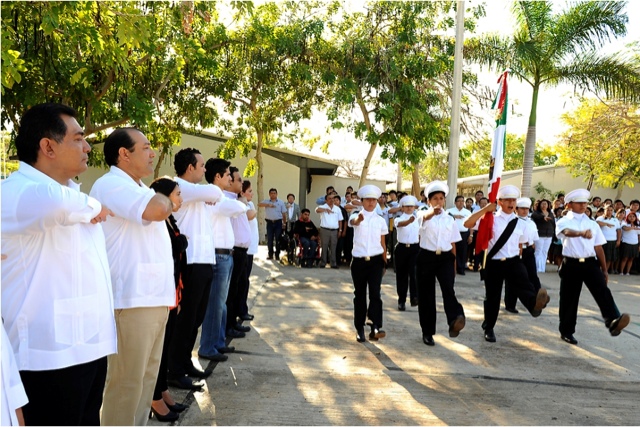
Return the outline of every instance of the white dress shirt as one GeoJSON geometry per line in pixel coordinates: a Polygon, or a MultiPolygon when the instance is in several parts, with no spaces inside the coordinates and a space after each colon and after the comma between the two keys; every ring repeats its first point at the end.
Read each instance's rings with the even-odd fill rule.
{"type": "Polygon", "coordinates": [[[446,211],[448,214],[453,215],[461,215],[465,218],[459,219],[455,219],[455,221],[459,231],[462,233],[468,231],[468,228],[464,227],[464,223],[469,216],[471,216],[471,212],[465,208],[463,208],[459,210],[454,206],[446,211]]]}
{"type": "Polygon", "coordinates": [[[59,369],[96,360],[116,352],[116,332],[109,265],[105,248],[105,238],[101,225],[89,223],[103,208],[98,201],[79,191],[79,185],[70,180],[65,187],[31,166],[21,162],[19,170],[3,181],[1,194],[2,243],[1,252],[9,257],[2,262],[2,318],[20,369],[37,371],[59,369]]]}
{"type": "Polygon", "coordinates": [[[525,227],[523,235],[523,239],[526,239],[525,245],[532,246],[539,238],[537,227],[533,221],[529,218],[518,217],[519,219],[525,223],[525,227]]]}
{"type": "Polygon", "coordinates": [[[417,218],[411,223],[403,227],[398,227],[398,225],[396,224],[406,221],[415,216],[414,214],[410,215],[402,212],[402,215],[394,219],[394,225],[397,231],[397,242],[404,244],[413,244],[419,242],[419,222],[417,218]]]}
{"type": "Polygon", "coordinates": [[[421,211],[419,216],[420,248],[434,252],[447,252],[452,250],[453,244],[462,240],[459,230],[453,218],[444,212],[442,212],[438,215],[434,215],[430,220],[424,220],[425,211],[421,211]]]}
{"type": "MultiPolygon", "coordinates": [[[[250,209],[246,204],[245,215],[239,215],[231,218],[231,222],[234,235],[234,246],[248,249],[251,243],[251,230],[246,212],[250,209]]],[[[235,193],[224,191],[224,195],[233,200],[237,200],[238,197],[235,193]]],[[[245,204],[239,201],[237,201],[240,203],[245,204]]]]}
{"type": "Polygon", "coordinates": [[[334,205],[330,208],[328,204],[325,204],[318,207],[317,209],[331,209],[331,213],[325,212],[320,213],[320,227],[334,230],[338,230],[339,226],[339,221],[342,221],[343,218],[341,209],[337,206],[334,205]]]}
{"type": "Polygon", "coordinates": [[[388,234],[388,228],[383,218],[376,214],[374,210],[372,213],[362,209],[362,211],[351,215],[348,222],[350,227],[354,228],[354,234],[352,254],[353,257],[369,257],[383,254],[384,250],[381,243],[381,236],[388,234]],[[357,218],[361,212],[365,219],[357,226],[351,225],[351,220],[357,218]]]}
{"type": "Polygon", "coordinates": [[[111,166],[110,171],[95,182],[90,194],[111,209],[116,217],[111,217],[103,224],[114,292],[115,309],[146,307],[174,306],[175,302],[174,268],[170,238],[164,221],[145,221],[142,216],[149,202],[156,193],[141,182],[136,182],[122,170],[115,166],[111,166]]]}
{"type": "MultiPolygon", "coordinates": [[[[257,254],[259,247],[259,227],[257,217],[249,221],[251,236],[251,242],[247,251],[248,255],[253,255],[257,254]]],[[[249,201],[248,204],[249,210],[255,210],[255,206],[254,206],[253,202],[249,201]]]]}
{"type": "MultiPolygon", "coordinates": [[[[634,245],[639,243],[639,236],[640,230],[636,229],[626,230],[622,229],[621,242],[624,243],[634,245]]],[[[630,224],[625,222],[625,223],[621,225],[627,227],[633,226],[630,224]]]]}
{"type": "Polygon", "coordinates": [[[214,234],[214,242],[216,248],[227,249],[232,249],[235,244],[235,239],[233,227],[230,219],[246,213],[248,206],[239,201],[231,199],[225,195],[216,203],[212,206],[207,206],[210,213],[214,234]]]}
{"type": "Polygon", "coordinates": [[[176,177],[175,181],[179,184],[183,202],[181,208],[173,214],[181,233],[189,238],[186,252],[188,264],[215,264],[215,259],[213,230],[210,215],[206,203],[214,203],[221,199],[223,194],[220,188],[212,184],[195,184],[176,177]]]}
{"type": "Polygon", "coordinates": [[[595,246],[606,244],[606,240],[598,224],[590,219],[584,214],[576,214],[573,212],[569,212],[556,222],[556,236],[561,239],[563,246],[562,254],[567,257],[574,258],[596,257],[595,246]],[[591,230],[592,234],[592,238],[588,239],[582,237],[566,237],[562,232],[566,229],[577,231],[591,230]]]}
{"type": "Polygon", "coordinates": [[[596,218],[596,223],[603,223],[612,225],[613,227],[606,225],[600,225],[602,233],[607,241],[617,241],[617,230],[621,228],[620,222],[613,216],[607,219],[603,216],[596,218]]]}
{"type": "MultiPolygon", "coordinates": [[[[527,243],[525,232],[526,225],[524,221],[518,220],[515,229],[509,238],[492,259],[497,260],[505,258],[511,258],[519,256],[520,250],[519,243],[527,243]]],[[[506,228],[510,221],[518,217],[513,213],[507,215],[500,209],[494,216],[493,235],[488,244],[487,253],[491,251],[491,250],[506,228]]]]}
{"type": "Polygon", "coordinates": [[[18,420],[15,411],[28,403],[28,399],[22,382],[14,355],[11,343],[3,326],[2,331],[2,345],[1,350],[2,354],[1,373],[1,395],[0,399],[1,419],[1,426],[18,425],[18,420]]]}

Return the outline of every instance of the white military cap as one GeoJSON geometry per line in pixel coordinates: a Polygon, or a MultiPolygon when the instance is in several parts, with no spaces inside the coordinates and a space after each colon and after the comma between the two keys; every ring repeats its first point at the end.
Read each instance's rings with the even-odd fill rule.
{"type": "Polygon", "coordinates": [[[448,196],[449,188],[445,181],[441,181],[435,180],[437,181],[433,181],[427,185],[424,191],[424,193],[428,198],[431,193],[438,192],[443,192],[446,198],[447,194],[448,196]]]}
{"type": "Polygon", "coordinates": [[[408,196],[405,196],[401,199],[400,204],[402,207],[409,206],[417,206],[418,202],[417,198],[411,195],[406,195],[408,196]]]}
{"type": "Polygon", "coordinates": [[[565,195],[565,203],[576,202],[589,202],[590,196],[590,192],[586,189],[575,189],[565,195]]]}
{"type": "Polygon", "coordinates": [[[518,198],[516,202],[516,207],[519,208],[525,208],[529,209],[530,208],[532,203],[530,198],[526,197],[522,198],[518,198]]]}
{"type": "Polygon", "coordinates": [[[520,192],[519,188],[513,185],[508,185],[504,186],[501,186],[498,191],[497,196],[498,199],[516,199],[520,198],[520,192]]]}
{"type": "Polygon", "coordinates": [[[381,189],[374,185],[365,185],[358,190],[357,194],[360,199],[370,198],[374,198],[377,199],[381,196],[382,192],[381,189]]]}

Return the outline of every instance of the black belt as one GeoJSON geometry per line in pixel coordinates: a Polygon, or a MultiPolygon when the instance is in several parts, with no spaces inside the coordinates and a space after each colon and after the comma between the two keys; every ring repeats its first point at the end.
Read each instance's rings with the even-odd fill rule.
{"type": "Polygon", "coordinates": [[[337,228],[333,228],[319,227],[322,229],[332,231],[336,231],[339,229],[337,228]]]}
{"type": "Polygon", "coordinates": [[[228,249],[216,248],[215,250],[215,254],[224,254],[229,255],[233,254],[233,249],[228,249]]]}
{"type": "Polygon", "coordinates": [[[589,261],[595,261],[596,257],[575,258],[571,257],[564,257],[564,260],[567,261],[572,262],[583,263],[589,261]]]}
{"type": "Polygon", "coordinates": [[[233,251],[237,251],[244,252],[248,251],[248,248],[244,247],[242,247],[234,246],[233,251]]]}
{"type": "Polygon", "coordinates": [[[275,220],[265,219],[265,221],[270,222],[282,222],[282,220],[278,219],[279,220],[275,220]]]}
{"type": "Polygon", "coordinates": [[[369,261],[374,260],[380,258],[382,258],[382,254],[377,255],[362,257],[357,257],[353,256],[352,259],[356,260],[369,261]]]}

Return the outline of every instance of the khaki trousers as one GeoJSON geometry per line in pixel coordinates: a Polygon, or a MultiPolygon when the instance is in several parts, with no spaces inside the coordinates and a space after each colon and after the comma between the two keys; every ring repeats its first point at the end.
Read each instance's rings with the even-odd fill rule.
{"type": "Polygon", "coordinates": [[[168,316],[168,307],[142,307],[136,308],[115,310],[115,316],[117,331],[117,354],[108,355],[108,365],[102,411],[101,426],[119,426],[126,425],[145,426],[147,422],[158,372],[162,352],[166,321],[168,316]]]}

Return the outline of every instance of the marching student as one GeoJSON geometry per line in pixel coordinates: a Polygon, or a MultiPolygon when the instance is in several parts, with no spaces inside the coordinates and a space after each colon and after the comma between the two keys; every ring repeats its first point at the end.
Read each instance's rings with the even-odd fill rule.
{"type": "Polygon", "coordinates": [[[436,277],[440,285],[447,322],[449,326],[449,337],[457,337],[465,325],[466,321],[463,308],[455,296],[454,285],[456,269],[456,248],[455,243],[462,240],[458,226],[453,218],[444,211],[444,207],[449,189],[446,183],[439,181],[433,181],[426,187],[424,192],[431,207],[427,210],[419,212],[420,248],[417,261],[417,275],[419,306],[419,316],[424,344],[431,346],[435,345],[433,337],[436,331],[436,309],[435,286],[436,277]]]}
{"type": "Polygon", "coordinates": [[[351,273],[354,284],[354,325],[357,330],[357,342],[365,342],[364,327],[367,315],[372,322],[369,337],[373,341],[386,336],[385,331],[381,329],[383,321],[383,310],[380,290],[382,278],[386,270],[386,250],[385,237],[388,233],[388,228],[384,219],[375,213],[378,198],[381,196],[381,190],[373,185],[366,185],[357,191],[362,203],[363,210],[351,215],[349,221],[349,226],[354,228],[354,242],[352,254],[351,273]],[[369,289],[369,306],[366,300],[367,288],[369,289]]]}
{"type": "MultiPolygon", "coordinates": [[[[520,249],[519,243],[525,241],[525,223],[517,218],[515,214],[516,201],[520,196],[520,190],[512,184],[499,188],[497,196],[500,209],[494,216],[492,237],[489,242],[485,268],[485,286],[486,294],[484,304],[484,320],[483,325],[485,341],[496,342],[494,328],[498,318],[503,282],[506,280],[513,284],[518,297],[533,317],[538,317],[549,301],[549,297],[545,288],[540,288],[537,292],[529,279],[526,269],[519,256],[520,249]]],[[[471,227],[487,212],[496,212],[496,203],[490,203],[484,208],[472,214],[465,222],[465,227],[471,227]]]]}
{"type": "Polygon", "coordinates": [[[574,337],[580,293],[584,282],[588,288],[599,307],[606,326],[612,336],[617,336],[630,323],[630,316],[626,313],[620,314],[607,284],[608,278],[605,255],[602,246],[606,241],[598,224],[586,217],[585,213],[590,195],[589,191],[585,189],[576,189],[567,194],[565,200],[572,210],[556,223],[556,234],[562,242],[562,251],[563,259],[561,268],[559,272],[561,280],[560,287],[559,315],[560,319],[559,330],[561,335],[561,339],[570,344],[576,345],[578,342],[574,337]]]}
{"type": "Polygon", "coordinates": [[[415,196],[404,196],[400,201],[400,206],[403,212],[401,216],[394,218],[394,222],[397,233],[397,243],[395,248],[396,285],[398,297],[398,310],[402,311],[406,311],[406,305],[407,291],[409,290],[411,307],[418,305],[418,301],[416,279],[416,262],[419,249],[419,225],[414,212],[418,202],[415,196]]]}

